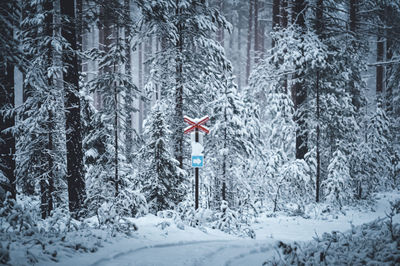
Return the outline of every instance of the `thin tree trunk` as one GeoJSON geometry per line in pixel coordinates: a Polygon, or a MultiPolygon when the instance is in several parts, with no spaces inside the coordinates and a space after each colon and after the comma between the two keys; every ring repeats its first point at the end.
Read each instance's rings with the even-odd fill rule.
{"type": "MultiPolygon", "coordinates": [[[[377,65],[376,70],[376,92],[377,100],[380,101],[381,99],[382,94],[384,90],[384,66],[380,64],[381,65],[377,65]]],[[[377,39],[377,62],[383,62],[384,58],[384,43],[385,41],[383,36],[378,36],[377,39]]]]}
{"type": "MultiPolygon", "coordinates": [[[[67,160],[67,178],[69,202],[69,209],[73,217],[78,219],[79,213],[83,208],[85,197],[85,183],[83,171],[83,163],[81,119],[80,115],[81,109],[79,94],[79,68],[77,54],[68,51],[64,51],[63,56],[63,63],[67,70],[63,75],[64,81],[65,96],[66,136],[67,160]]],[[[78,25],[76,24],[77,18],[75,11],[74,1],[64,0],[60,0],[62,16],[66,16],[69,20],[64,20],[62,24],[62,35],[70,45],[73,51],[77,51],[78,47],[77,40],[77,34],[76,30],[78,25]]]]}
{"type": "Polygon", "coordinates": [[[258,15],[259,11],[258,0],[254,0],[254,51],[255,55],[254,59],[256,65],[257,64],[259,60],[258,61],[260,54],[260,49],[259,26],[258,15]]]}
{"type": "Polygon", "coordinates": [[[237,32],[238,30],[237,37],[237,47],[238,65],[237,69],[238,73],[237,74],[238,84],[238,88],[239,92],[241,90],[242,80],[242,64],[241,59],[242,61],[241,52],[241,27],[242,17],[239,11],[238,18],[238,23],[237,32]]]}
{"type": "MultiPolygon", "coordinates": [[[[174,134],[175,156],[181,169],[183,169],[183,130],[182,126],[183,112],[183,64],[181,56],[183,55],[183,27],[182,22],[179,22],[177,26],[178,32],[178,38],[176,43],[176,47],[178,52],[176,59],[176,78],[175,101],[175,130],[174,134]]],[[[179,0],[176,0],[177,7],[176,10],[176,16],[179,17],[181,13],[179,6],[179,0]]]]}
{"type": "MultiPolygon", "coordinates": [[[[226,200],[227,199],[226,195],[226,191],[227,173],[226,164],[227,164],[226,160],[226,156],[225,153],[224,153],[222,165],[222,171],[223,169],[222,178],[222,200],[226,200]]],[[[227,146],[227,129],[225,126],[224,131],[224,151],[226,150],[227,146]]],[[[227,116],[226,107],[224,110],[224,121],[227,121],[227,116]]],[[[225,88],[225,92],[226,94],[226,90],[225,88]]]]}
{"type": "Polygon", "coordinates": [[[248,19],[249,21],[248,25],[247,44],[247,53],[246,72],[246,85],[248,85],[249,78],[250,74],[251,64],[251,42],[252,26],[253,8],[254,0],[250,0],[249,15],[248,19]]]}
{"type": "MultiPolygon", "coordinates": [[[[143,50],[141,42],[138,46],[138,82],[139,90],[143,91],[143,50]]],[[[139,128],[139,134],[142,134],[143,132],[143,119],[144,107],[144,103],[142,99],[140,97],[139,102],[139,125],[138,130],[139,128]]]]}
{"type": "MultiPolygon", "coordinates": [[[[281,0],[280,14],[280,26],[284,29],[286,29],[288,26],[288,1],[286,0],[281,0]]],[[[285,93],[287,93],[288,87],[288,83],[287,76],[286,74],[283,83],[283,88],[285,93]]]]}
{"type": "Polygon", "coordinates": [[[316,76],[316,95],[317,115],[317,119],[316,140],[317,144],[316,157],[317,165],[316,186],[316,202],[320,202],[320,175],[321,169],[320,171],[321,166],[320,153],[320,100],[319,79],[319,71],[317,71],[316,76]]]}
{"type": "MultiPolygon", "coordinates": [[[[394,110],[393,101],[393,88],[394,87],[387,83],[391,80],[387,77],[389,77],[393,75],[393,71],[395,71],[393,65],[386,65],[385,68],[385,75],[386,73],[385,84],[386,92],[385,94],[386,110],[389,115],[393,115],[394,110]]],[[[387,35],[389,35],[389,31],[390,30],[386,29],[386,61],[391,61],[393,57],[393,47],[394,43],[390,36],[387,35]]],[[[388,7],[386,7],[386,17],[390,17],[389,16],[390,11],[388,7]]]]}
{"type": "MultiPolygon", "coordinates": [[[[117,85],[114,81],[113,85],[114,107],[115,105],[114,116],[114,126],[113,124],[114,130],[114,146],[115,150],[114,157],[114,163],[115,171],[114,175],[115,195],[116,199],[119,195],[119,187],[121,182],[119,174],[119,129],[118,131],[119,123],[119,103],[118,99],[119,95],[117,85]]],[[[117,28],[112,30],[110,27],[110,33],[109,35],[111,36],[115,34],[116,45],[118,48],[119,44],[119,34],[120,30],[117,26],[117,28]]],[[[117,73],[118,69],[118,67],[115,62],[115,59],[114,61],[112,71],[113,73],[117,73]]],[[[108,46],[109,48],[111,45],[111,40],[108,46]]]]}
{"type": "MultiPolygon", "coordinates": [[[[316,183],[316,202],[318,203],[320,200],[320,188],[321,170],[320,147],[320,97],[319,76],[319,72],[317,69],[316,78],[316,106],[317,117],[316,140],[316,160],[317,164],[316,183]]],[[[324,34],[324,22],[323,18],[324,14],[324,5],[323,0],[317,0],[316,7],[316,15],[315,26],[316,32],[319,38],[323,38],[324,34]]]]}

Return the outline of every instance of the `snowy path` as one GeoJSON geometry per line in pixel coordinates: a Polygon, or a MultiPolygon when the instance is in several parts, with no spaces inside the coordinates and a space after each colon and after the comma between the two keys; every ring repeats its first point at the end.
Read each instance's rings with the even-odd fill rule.
{"type": "Polygon", "coordinates": [[[202,266],[219,265],[223,266],[246,265],[261,265],[265,260],[267,255],[267,251],[273,251],[273,241],[237,240],[216,240],[212,241],[199,241],[180,243],[163,244],[144,247],[117,254],[110,258],[105,259],[101,259],[93,264],[93,266],[103,266],[107,265],[120,266],[130,266],[171,265],[185,265],[202,266]]]}
{"type": "Polygon", "coordinates": [[[327,216],[323,219],[306,219],[299,217],[290,217],[282,215],[275,217],[261,217],[253,226],[257,236],[256,240],[239,238],[216,230],[208,229],[206,233],[198,229],[186,226],[184,230],[179,229],[173,222],[167,227],[163,229],[159,227],[160,222],[165,221],[158,217],[150,215],[140,218],[135,221],[139,229],[134,238],[126,238],[114,239],[94,254],[83,254],[61,260],[57,265],[65,265],[122,266],[150,266],[154,265],[161,266],[218,266],[261,265],[266,259],[278,255],[274,247],[278,239],[286,242],[297,241],[310,241],[316,234],[320,236],[325,232],[339,231],[343,232],[349,230],[352,224],[357,226],[371,221],[379,217],[384,217],[389,207],[389,202],[400,197],[400,193],[394,192],[381,195],[375,207],[367,210],[360,210],[348,209],[342,214],[332,217],[327,216]]]}

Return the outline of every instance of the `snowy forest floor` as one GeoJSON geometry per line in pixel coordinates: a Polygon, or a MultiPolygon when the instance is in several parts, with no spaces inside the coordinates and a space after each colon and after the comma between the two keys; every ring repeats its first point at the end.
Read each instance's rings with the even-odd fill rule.
{"type": "MultiPolygon", "coordinates": [[[[375,203],[366,208],[360,207],[345,208],[340,213],[323,215],[319,214],[315,217],[305,218],[297,216],[289,216],[282,213],[277,213],[273,215],[261,214],[251,225],[256,234],[256,239],[246,239],[231,235],[209,228],[196,228],[185,225],[177,225],[172,219],[162,218],[150,215],[133,220],[139,229],[129,237],[121,235],[110,237],[108,232],[103,230],[89,229],[71,232],[61,241],[70,243],[61,245],[54,239],[47,239],[46,247],[47,253],[57,252],[57,262],[51,260],[47,257],[34,255],[40,251],[40,246],[33,242],[29,249],[17,248],[22,247],[14,243],[10,251],[11,265],[23,265],[28,264],[45,265],[203,265],[261,265],[267,260],[280,258],[283,254],[278,248],[280,241],[291,244],[295,242],[306,244],[312,242],[314,237],[321,237],[325,233],[349,231],[354,226],[358,226],[385,217],[389,212],[391,202],[400,199],[400,192],[395,192],[377,194],[375,203]],[[30,253],[31,262],[27,263],[27,257],[30,253]],[[67,245],[77,247],[68,249],[67,245]]],[[[400,214],[394,217],[394,223],[400,223],[400,214]]],[[[25,243],[25,247],[30,244],[25,243]]]]}

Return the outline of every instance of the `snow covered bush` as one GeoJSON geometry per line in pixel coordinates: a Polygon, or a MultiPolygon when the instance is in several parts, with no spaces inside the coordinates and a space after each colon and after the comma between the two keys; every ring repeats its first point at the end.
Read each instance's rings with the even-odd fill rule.
{"type": "Polygon", "coordinates": [[[254,238],[255,238],[255,232],[248,225],[241,223],[240,218],[236,212],[232,210],[228,207],[228,203],[226,201],[222,201],[221,204],[220,211],[215,214],[216,221],[213,223],[213,227],[227,233],[232,234],[254,238]]]}
{"type": "Polygon", "coordinates": [[[325,200],[330,203],[334,206],[338,206],[340,208],[348,203],[352,198],[353,194],[351,188],[349,187],[351,178],[347,160],[345,155],[339,150],[334,152],[333,157],[328,167],[328,177],[321,184],[324,191],[325,200]]]}
{"type": "Polygon", "coordinates": [[[240,226],[236,212],[235,212],[228,207],[228,203],[226,201],[222,201],[221,203],[220,212],[216,213],[215,215],[216,217],[215,228],[228,233],[236,233],[240,228],[240,226]]]}
{"type": "Polygon", "coordinates": [[[299,214],[303,213],[305,206],[313,201],[313,182],[309,174],[309,167],[307,163],[303,160],[294,160],[283,165],[281,169],[281,173],[279,179],[281,183],[280,186],[280,191],[279,191],[281,200],[284,204],[284,208],[288,209],[292,214],[298,213],[299,214]],[[293,204],[297,206],[296,210],[291,207],[293,204]]]}

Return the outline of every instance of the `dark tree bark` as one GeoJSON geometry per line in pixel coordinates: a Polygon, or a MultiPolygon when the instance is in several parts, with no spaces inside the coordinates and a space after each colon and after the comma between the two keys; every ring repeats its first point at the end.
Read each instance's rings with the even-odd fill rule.
{"type": "MultiPolygon", "coordinates": [[[[125,110],[127,110],[126,125],[127,123],[125,136],[126,140],[126,155],[128,163],[132,163],[132,159],[131,152],[132,154],[133,137],[132,130],[133,132],[132,117],[132,113],[131,109],[133,104],[132,99],[132,92],[128,92],[131,94],[130,97],[127,97],[125,102],[126,106],[125,105],[125,110]]],[[[131,66],[131,44],[130,42],[131,28],[128,26],[124,28],[125,34],[125,46],[126,44],[125,51],[127,59],[125,65],[125,73],[131,76],[132,75],[131,66]]],[[[125,11],[127,12],[126,16],[130,18],[130,0],[124,0],[125,11]]]]}
{"type": "MultiPolygon", "coordinates": [[[[0,187],[6,191],[10,192],[13,199],[16,199],[15,159],[15,136],[9,132],[5,132],[3,131],[14,126],[15,124],[15,120],[14,116],[8,117],[3,117],[0,111],[0,171],[8,180],[7,184],[0,181],[0,187]]],[[[2,50],[0,56],[2,57],[0,63],[0,109],[8,107],[14,108],[14,68],[15,62],[11,59],[12,55],[9,50],[13,46],[10,42],[10,45],[1,43],[2,50]]],[[[0,27],[0,35],[4,41],[13,41],[13,29],[10,27],[4,26],[6,27],[0,27]]],[[[14,14],[11,4],[6,1],[2,1],[0,4],[0,8],[1,16],[4,17],[10,16],[10,14],[14,14]]],[[[14,18],[7,17],[11,20],[14,18]]]]}
{"type": "MultiPolygon", "coordinates": [[[[297,73],[293,76],[297,80],[292,89],[293,89],[292,95],[295,95],[294,105],[296,112],[295,121],[297,125],[296,136],[296,159],[303,159],[308,150],[307,143],[308,135],[304,129],[305,123],[304,115],[300,114],[299,110],[305,102],[307,97],[307,93],[304,84],[304,82],[299,80],[301,77],[297,70],[297,73]]],[[[293,7],[292,17],[295,24],[299,26],[302,34],[306,33],[305,32],[305,14],[306,4],[305,0],[295,0],[293,7]]]]}
{"type": "MultiPolygon", "coordinates": [[[[284,29],[288,27],[288,1],[286,0],[281,0],[280,5],[281,3],[280,10],[280,27],[284,29]]],[[[288,88],[287,75],[285,75],[285,78],[283,82],[283,88],[285,93],[287,93],[288,88]]]]}
{"type": "MultiPolygon", "coordinates": [[[[274,31],[279,27],[280,19],[280,0],[273,0],[272,15],[272,30],[274,31]]],[[[273,38],[272,41],[272,47],[275,47],[275,42],[273,38]]]]}
{"type": "MultiPolygon", "coordinates": [[[[359,45],[357,44],[358,36],[358,16],[358,4],[356,0],[349,0],[349,27],[350,31],[353,36],[352,45],[353,43],[353,46],[359,45]]],[[[360,93],[355,87],[352,81],[351,85],[350,90],[352,98],[352,103],[355,107],[357,112],[361,106],[360,93]]]]}
{"type": "Polygon", "coordinates": [[[242,78],[242,69],[244,69],[240,66],[242,66],[241,61],[242,57],[241,56],[241,27],[242,17],[240,12],[239,11],[238,18],[238,27],[237,32],[238,30],[237,37],[237,51],[238,61],[239,63],[237,68],[238,72],[237,74],[238,82],[238,88],[239,92],[241,90],[242,78]]]}
{"type": "MultiPolygon", "coordinates": [[[[394,65],[387,65],[385,69],[386,74],[385,85],[386,89],[385,98],[386,106],[386,110],[388,114],[393,115],[394,108],[393,107],[393,86],[390,84],[388,84],[389,80],[388,76],[389,77],[394,74],[393,72],[397,69],[392,66],[394,65]]],[[[393,50],[394,42],[390,35],[389,34],[388,30],[386,30],[386,61],[391,61],[393,57],[393,50]]],[[[389,17],[390,11],[388,7],[386,10],[386,17],[389,17]]]]}
{"type": "MultiPolygon", "coordinates": [[[[316,159],[317,163],[316,184],[316,202],[320,202],[320,190],[321,170],[320,147],[320,97],[319,76],[319,72],[317,69],[316,78],[316,106],[317,117],[316,140],[316,159]]],[[[324,18],[323,20],[324,12],[324,5],[323,0],[318,0],[316,6],[316,13],[315,26],[316,32],[319,38],[323,38],[324,32],[324,18]]]]}
{"type": "MultiPolygon", "coordinates": [[[[261,19],[259,22],[259,40],[260,44],[259,46],[260,52],[259,50],[260,56],[260,58],[263,58],[265,51],[265,34],[266,22],[261,19]]],[[[261,10],[262,14],[265,14],[265,3],[264,1],[260,1],[258,5],[259,5],[259,13],[261,10]]]]}
{"type": "Polygon", "coordinates": [[[320,38],[323,38],[324,28],[324,20],[323,16],[324,10],[324,5],[323,0],[317,0],[316,7],[316,12],[315,27],[317,35],[319,35],[320,38]]]}
{"type": "Polygon", "coordinates": [[[357,29],[357,23],[358,25],[357,16],[357,0],[350,0],[349,3],[349,25],[350,31],[354,34],[356,33],[357,29]]]}
{"type": "Polygon", "coordinates": [[[248,21],[248,25],[247,44],[247,52],[246,71],[246,85],[248,85],[248,82],[250,74],[251,62],[251,44],[252,26],[253,8],[254,0],[250,0],[249,14],[248,21]]]}
{"type": "MultiPolygon", "coordinates": [[[[138,85],[140,90],[144,89],[143,88],[143,46],[141,42],[138,46],[138,85]]],[[[139,102],[139,118],[138,116],[139,121],[139,125],[138,130],[139,128],[139,134],[142,134],[143,132],[143,124],[144,116],[143,118],[144,110],[144,103],[142,99],[140,97],[139,102]]]]}
{"type": "MultiPolygon", "coordinates": [[[[177,56],[175,60],[176,64],[176,78],[175,101],[175,124],[174,141],[175,155],[176,159],[179,163],[179,167],[183,169],[183,122],[182,124],[183,115],[183,62],[181,57],[183,53],[183,47],[184,43],[183,34],[183,26],[181,21],[177,23],[178,34],[178,38],[175,45],[178,52],[177,56]]],[[[176,0],[177,7],[176,10],[176,16],[180,17],[181,13],[181,9],[179,7],[179,0],[176,0]]]]}
{"type": "MultiPolygon", "coordinates": [[[[47,132],[46,156],[43,159],[45,160],[44,165],[48,166],[45,172],[40,181],[41,195],[41,215],[43,219],[44,219],[50,215],[53,208],[53,192],[55,191],[54,186],[54,174],[53,170],[54,164],[54,159],[52,155],[53,147],[53,136],[54,126],[53,115],[52,110],[48,109],[48,121],[46,121],[46,126],[45,128],[47,132]]],[[[53,16],[54,10],[53,1],[48,0],[43,3],[43,9],[45,14],[44,25],[44,35],[51,38],[53,35],[53,16]]],[[[51,42],[47,43],[46,61],[45,63],[47,67],[53,66],[53,50],[51,42]]],[[[53,78],[48,76],[47,81],[49,87],[53,86],[53,78]]]]}
{"type": "MultiPolygon", "coordinates": [[[[378,64],[376,68],[376,91],[378,101],[381,96],[384,89],[384,67],[382,64],[378,64]]],[[[383,36],[378,36],[377,39],[377,61],[378,63],[383,62],[384,56],[384,44],[385,40],[383,36]]]]}
{"type": "Polygon", "coordinates": [[[80,118],[81,106],[79,96],[79,68],[77,55],[74,51],[78,51],[77,38],[77,19],[74,1],[64,0],[60,0],[61,14],[69,19],[62,22],[62,35],[70,45],[72,51],[63,51],[63,63],[66,68],[63,78],[64,78],[66,118],[66,137],[67,159],[67,177],[69,204],[69,210],[74,218],[78,218],[83,208],[85,197],[85,183],[83,169],[82,133],[81,126],[81,116],[80,118]]]}
{"type": "MultiPolygon", "coordinates": [[[[227,176],[228,175],[227,170],[227,161],[225,153],[224,153],[222,165],[222,171],[223,169],[222,178],[222,200],[227,200],[226,194],[226,190],[227,176]]],[[[225,151],[227,147],[227,142],[228,134],[226,126],[224,129],[224,143],[223,145],[225,151]]],[[[224,112],[224,121],[227,121],[227,111],[225,107],[224,112]]],[[[225,95],[227,92],[227,88],[225,88],[225,95]]]]}
{"type": "Polygon", "coordinates": [[[281,11],[280,24],[282,28],[287,28],[288,24],[288,1],[286,0],[281,0],[281,11]]]}
{"type": "MultiPolygon", "coordinates": [[[[23,176],[25,177],[20,177],[21,181],[17,184],[21,186],[21,192],[26,195],[30,195],[31,196],[35,194],[35,179],[34,181],[32,177],[23,176]]],[[[21,19],[23,20],[29,17],[30,14],[36,12],[36,7],[31,6],[29,2],[23,2],[22,4],[22,8],[21,13],[22,17],[21,19]]],[[[27,83],[23,83],[23,100],[24,104],[27,101],[28,97],[32,91],[32,88],[27,83]]],[[[24,57],[26,61],[31,61],[32,57],[32,55],[26,54],[24,57]]],[[[25,31],[29,30],[27,25],[23,25],[21,30],[25,31]]],[[[33,31],[32,30],[30,36],[33,40],[35,37],[33,33],[32,34],[33,31]]],[[[23,79],[25,78],[25,74],[23,70],[22,73],[23,79]]],[[[35,138],[34,134],[31,134],[31,138],[33,139],[35,138]]],[[[26,114],[23,115],[26,116],[26,114]]],[[[24,119],[26,118],[25,116],[24,119]]]]}
{"type": "Polygon", "coordinates": [[[317,147],[316,156],[317,166],[316,185],[316,202],[320,202],[320,190],[321,170],[320,149],[320,102],[320,98],[319,77],[319,73],[317,70],[316,77],[316,95],[317,115],[317,120],[316,137],[317,147]]]}
{"type": "Polygon", "coordinates": [[[258,16],[259,10],[259,5],[258,0],[254,0],[254,48],[255,58],[254,60],[256,65],[258,63],[260,54],[260,45],[259,26],[259,14],[258,16]]]}

